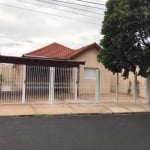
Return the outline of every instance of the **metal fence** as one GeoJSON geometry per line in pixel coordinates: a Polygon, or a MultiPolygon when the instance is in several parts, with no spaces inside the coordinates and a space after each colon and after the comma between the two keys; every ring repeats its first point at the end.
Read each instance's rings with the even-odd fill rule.
{"type": "Polygon", "coordinates": [[[51,67],[45,66],[30,66],[26,65],[6,64],[0,64],[0,104],[43,104],[66,103],[86,103],[121,102],[146,103],[148,103],[148,95],[147,84],[146,79],[139,77],[135,78],[135,76],[131,74],[127,80],[125,80],[119,75],[113,75],[107,74],[105,70],[101,70],[95,69],[95,78],[89,79],[85,77],[84,69],[74,68],[51,67]]]}
{"type": "Polygon", "coordinates": [[[82,102],[88,102],[93,103],[97,102],[98,97],[96,97],[96,92],[97,94],[96,87],[96,78],[92,80],[89,84],[88,80],[84,79],[82,71],[78,70],[78,68],[66,68],[58,67],[36,66],[20,65],[10,64],[1,64],[0,67],[0,104],[25,104],[40,103],[38,104],[47,103],[51,104],[56,103],[60,103],[69,102],[73,103],[82,102]]]}
{"type": "Polygon", "coordinates": [[[111,75],[110,92],[109,94],[101,94],[101,102],[117,102],[115,103],[124,102],[130,102],[140,104],[144,104],[149,105],[149,100],[148,96],[150,92],[150,90],[147,85],[150,84],[147,81],[147,79],[141,77],[137,77],[137,76],[131,73],[128,78],[128,79],[125,80],[121,75],[122,74],[111,75]]]}

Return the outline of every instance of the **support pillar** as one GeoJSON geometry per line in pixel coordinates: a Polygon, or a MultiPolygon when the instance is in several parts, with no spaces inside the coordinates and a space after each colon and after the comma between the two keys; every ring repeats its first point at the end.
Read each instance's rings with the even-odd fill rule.
{"type": "Polygon", "coordinates": [[[138,74],[134,73],[134,84],[133,95],[133,99],[136,104],[137,102],[137,75],[138,74]]]}
{"type": "Polygon", "coordinates": [[[96,71],[96,103],[98,103],[99,105],[100,101],[100,70],[98,68],[96,71]]]}
{"type": "Polygon", "coordinates": [[[74,79],[75,77],[74,82],[75,82],[74,85],[74,100],[76,101],[77,100],[78,88],[78,69],[76,67],[74,70],[74,79]]]}
{"type": "Polygon", "coordinates": [[[25,92],[26,84],[25,86],[26,78],[26,65],[24,65],[23,68],[23,77],[22,84],[23,82],[22,87],[22,104],[26,103],[25,102],[25,92]]]}
{"type": "Polygon", "coordinates": [[[146,99],[148,103],[148,107],[150,107],[150,77],[149,75],[146,79],[146,99]]]}
{"type": "Polygon", "coordinates": [[[116,78],[116,100],[118,104],[119,101],[119,73],[117,73],[116,78]]]}
{"type": "Polygon", "coordinates": [[[55,67],[50,67],[49,76],[49,102],[50,104],[54,104],[54,90],[55,86],[54,88],[55,78],[55,67]]]}

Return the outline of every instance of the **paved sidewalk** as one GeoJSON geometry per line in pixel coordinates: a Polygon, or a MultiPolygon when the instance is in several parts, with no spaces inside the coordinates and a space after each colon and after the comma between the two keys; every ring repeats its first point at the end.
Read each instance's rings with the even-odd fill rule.
{"type": "Polygon", "coordinates": [[[145,112],[150,113],[150,108],[144,104],[125,103],[118,103],[120,104],[112,103],[103,103],[99,104],[64,104],[46,105],[41,104],[37,105],[36,104],[32,105],[0,105],[0,116],[17,116],[36,115],[67,115],[72,114],[70,115],[83,114],[105,114],[124,113],[134,113],[145,112]]]}

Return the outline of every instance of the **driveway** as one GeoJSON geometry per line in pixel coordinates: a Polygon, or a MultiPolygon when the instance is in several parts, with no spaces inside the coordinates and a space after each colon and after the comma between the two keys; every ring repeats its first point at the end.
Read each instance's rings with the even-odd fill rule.
{"type": "Polygon", "coordinates": [[[150,114],[146,114],[114,115],[109,114],[105,115],[93,115],[61,116],[52,116],[30,117],[12,117],[0,118],[0,150],[150,150],[150,114]]]}

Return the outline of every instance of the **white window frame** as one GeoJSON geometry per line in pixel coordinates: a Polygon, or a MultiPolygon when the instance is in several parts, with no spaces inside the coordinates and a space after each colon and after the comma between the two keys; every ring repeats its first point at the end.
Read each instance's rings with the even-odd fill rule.
{"type": "Polygon", "coordinates": [[[84,78],[86,79],[90,79],[95,80],[96,78],[96,70],[99,68],[86,67],[84,69],[84,78]]]}

